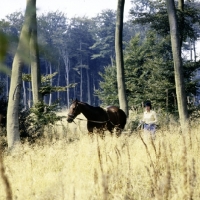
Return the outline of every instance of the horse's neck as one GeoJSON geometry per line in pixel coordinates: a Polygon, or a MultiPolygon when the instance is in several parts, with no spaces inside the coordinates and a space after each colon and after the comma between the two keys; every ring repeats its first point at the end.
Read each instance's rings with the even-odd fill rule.
{"type": "Polygon", "coordinates": [[[81,112],[87,119],[91,118],[92,115],[93,117],[94,112],[91,108],[93,107],[89,105],[84,103],[81,103],[79,104],[81,108],[81,112]]]}

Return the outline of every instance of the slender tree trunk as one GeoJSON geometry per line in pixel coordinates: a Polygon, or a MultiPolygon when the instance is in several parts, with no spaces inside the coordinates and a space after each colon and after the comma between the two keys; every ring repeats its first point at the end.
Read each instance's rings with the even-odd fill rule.
{"type": "Polygon", "coordinates": [[[83,70],[81,66],[80,71],[80,101],[83,101],[83,80],[82,75],[83,71],[81,70],[83,70]]]}
{"type": "MultiPolygon", "coordinates": [[[[58,75],[57,84],[57,88],[60,84],[60,75],[61,77],[60,73],[61,69],[60,71],[60,65],[58,65],[58,75]]],[[[57,91],[57,99],[60,99],[60,91],[57,91]]]]}
{"type": "MultiPolygon", "coordinates": [[[[184,30],[185,25],[184,12],[184,0],[178,0],[178,8],[180,12],[180,25],[179,23],[180,30],[184,30]]],[[[183,32],[185,31],[183,31],[179,32],[180,36],[179,35],[180,39],[180,45],[182,48],[183,40],[183,32]]]]}
{"type": "Polygon", "coordinates": [[[185,90],[184,84],[183,69],[182,63],[181,52],[180,36],[177,23],[177,19],[176,15],[175,8],[174,0],[166,0],[167,4],[167,10],[169,19],[170,29],[171,41],[173,56],[174,64],[175,78],[176,88],[176,92],[178,107],[179,114],[181,127],[182,131],[188,131],[188,117],[187,104],[185,90]]]}
{"type": "Polygon", "coordinates": [[[193,60],[192,53],[193,52],[192,49],[192,42],[190,38],[189,40],[190,52],[190,60],[192,61],[193,60]]]}
{"type": "Polygon", "coordinates": [[[27,109],[27,102],[26,89],[25,81],[23,81],[23,100],[24,108],[27,109]]]}
{"type": "Polygon", "coordinates": [[[23,64],[29,57],[29,44],[31,32],[31,26],[30,28],[31,21],[31,17],[33,14],[33,1],[31,0],[27,0],[27,3],[25,15],[25,20],[21,31],[18,45],[16,53],[13,60],[12,69],[11,80],[10,87],[8,104],[7,117],[7,134],[8,148],[13,148],[16,144],[20,143],[19,122],[19,110],[20,96],[22,81],[22,68],[23,64]]]}
{"type": "Polygon", "coordinates": [[[84,100],[83,99],[83,92],[82,94],[83,90],[83,81],[82,78],[83,80],[82,75],[83,71],[82,64],[82,54],[81,49],[82,51],[82,44],[80,40],[80,49],[81,55],[80,68],[80,101],[84,100]]]}
{"type": "MultiPolygon", "coordinates": [[[[48,69],[48,64],[46,60],[45,61],[45,73],[47,76],[49,72],[48,69]]],[[[50,103],[48,101],[49,98],[47,94],[46,96],[45,94],[44,99],[45,104],[46,104],[50,103]]]]}
{"type": "MultiPolygon", "coordinates": [[[[70,88],[67,88],[67,104],[69,108],[70,105],[70,88]]],[[[70,61],[68,56],[68,66],[67,77],[68,75],[67,80],[67,84],[68,86],[70,82],[69,81],[69,77],[70,65],[70,61]]]]}
{"type": "Polygon", "coordinates": [[[196,59],[197,55],[196,57],[196,51],[195,40],[193,40],[193,44],[194,54],[194,61],[196,64],[196,59]]]}
{"type": "Polygon", "coordinates": [[[39,102],[37,101],[42,101],[42,95],[39,91],[39,90],[41,86],[41,78],[39,60],[39,54],[37,38],[37,28],[36,11],[36,0],[32,0],[33,4],[33,6],[32,8],[34,12],[34,14],[32,17],[31,27],[32,29],[30,43],[30,51],[31,69],[31,78],[32,88],[33,100],[33,104],[35,104],[39,102]]]}
{"type": "Polygon", "coordinates": [[[115,47],[116,57],[117,75],[118,92],[119,102],[120,108],[125,112],[128,117],[128,106],[126,94],[125,83],[124,67],[123,52],[122,40],[123,28],[123,17],[125,0],[118,0],[117,15],[116,25],[115,36],[115,47]]]}
{"type": "MultiPolygon", "coordinates": [[[[52,93],[50,93],[49,96],[49,106],[51,106],[52,102],[52,93]]],[[[49,62],[50,74],[52,74],[52,67],[51,62],[49,62]]],[[[52,86],[52,78],[50,81],[50,85],[52,86]]]]}
{"type": "Polygon", "coordinates": [[[94,73],[92,77],[93,81],[93,98],[94,106],[96,106],[96,105],[97,100],[95,99],[97,99],[95,95],[94,96],[94,91],[96,91],[95,78],[95,77],[94,73]]]}
{"type": "MultiPolygon", "coordinates": [[[[69,72],[70,66],[68,53],[65,52],[65,54],[63,51],[62,55],[65,66],[65,75],[66,85],[69,85],[69,72]]],[[[66,92],[66,102],[68,108],[69,106],[69,87],[66,92]]]]}
{"type": "Polygon", "coordinates": [[[89,69],[86,69],[87,81],[87,95],[88,99],[87,97],[88,101],[88,104],[91,104],[91,100],[90,89],[91,91],[90,86],[90,80],[89,73],[89,69]]]}
{"type": "MultiPolygon", "coordinates": [[[[32,106],[32,95],[31,88],[32,90],[31,82],[29,82],[28,85],[29,85],[28,98],[28,107],[31,108],[32,106]]],[[[28,72],[29,70],[29,75],[31,73],[31,69],[30,66],[28,72]]]]}
{"type": "Polygon", "coordinates": [[[111,65],[113,68],[114,64],[114,61],[113,56],[110,56],[111,61],[111,65]]]}
{"type": "MultiPolygon", "coordinates": [[[[78,97],[76,96],[77,92],[77,87],[74,87],[73,90],[73,98],[74,98],[78,97]]],[[[74,84],[76,80],[75,78],[75,74],[73,74],[73,80],[74,84]]]]}

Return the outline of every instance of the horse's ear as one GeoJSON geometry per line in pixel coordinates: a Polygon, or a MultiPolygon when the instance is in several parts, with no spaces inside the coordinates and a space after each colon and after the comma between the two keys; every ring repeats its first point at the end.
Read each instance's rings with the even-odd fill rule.
{"type": "Polygon", "coordinates": [[[78,101],[77,97],[75,100],[76,101],[78,101]]]}

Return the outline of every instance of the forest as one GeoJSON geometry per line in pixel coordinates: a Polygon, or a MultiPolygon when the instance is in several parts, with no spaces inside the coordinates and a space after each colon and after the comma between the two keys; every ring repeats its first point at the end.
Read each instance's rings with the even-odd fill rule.
{"type": "Polygon", "coordinates": [[[200,133],[200,42],[200,0],[131,0],[130,15],[128,19],[124,19],[124,5],[128,0],[116,0],[116,10],[103,10],[94,17],[76,17],[68,18],[66,13],[60,11],[37,14],[36,0],[27,0],[25,13],[16,11],[0,20],[0,189],[0,199],[15,200],[34,199],[59,200],[85,200],[116,200],[120,199],[129,200],[138,199],[157,200],[199,200],[200,194],[200,133]]]}
{"type": "MultiPolygon", "coordinates": [[[[53,74],[53,77],[48,81],[43,83],[44,86],[50,85],[54,87],[62,87],[69,86],[70,88],[63,91],[56,91],[52,90],[51,94],[45,95],[44,102],[50,105],[54,102],[59,99],[60,105],[69,107],[71,99],[77,98],[94,106],[118,104],[116,75],[115,64],[115,30],[116,12],[112,10],[104,10],[93,18],[82,17],[67,18],[65,14],[59,11],[46,13],[37,17],[39,53],[39,58],[41,73],[43,75],[53,74]]],[[[140,107],[142,102],[149,99],[159,108],[161,107],[171,112],[177,111],[176,104],[175,84],[173,68],[173,61],[169,33],[169,26],[167,16],[166,5],[162,3],[151,4],[151,1],[135,1],[128,20],[124,22],[123,33],[123,41],[126,91],[129,107],[140,107]]],[[[185,21],[182,33],[183,46],[182,50],[185,80],[187,97],[193,102],[198,103],[199,99],[198,94],[199,80],[195,78],[199,65],[199,58],[196,50],[196,46],[199,36],[199,3],[187,2],[185,6],[185,21]]],[[[24,14],[20,12],[15,12],[0,21],[1,32],[7,35],[9,42],[9,46],[3,64],[9,68],[7,75],[1,71],[1,95],[8,96],[10,79],[10,72],[24,18],[24,14]]],[[[23,85],[21,95],[21,103],[26,107],[31,107],[32,101],[31,85],[29,79],[23,78],[23,85]]],[[[25,78],[30,72],[30,66],[26,63],[22,70],[25,78]]]]}
{"type": "MultiPolygon", "coordinates": [[[[103,80],[100,75],[100,72],[104,73],[104,69],[110,65],[114,65],[115,55],[114,44],[115,30],[116,12],[112,10],[105,10],[92,19],[87,18],[75,17],[71,19],[67,18],[64,13],[58,12],[51,12],[38,16],[38,38],[40,61],[41,71],[41,75],[54,74],[54,75],[49,84],[53,86],[66,86],[70,84],[74,86],[62,92],[58,91],[51,94],[52,98],[49,94],[45,96],[45,103],[50,104],[60,98],[60,104],[69,108],[70,99],[76,98],[93,105],[100,105],[100,100],[96,92],[100,88],[99,83],[103,80]]],[[[21,28],[23,23],[24,17],[23,13],[15,12],[1,21],[1,28],[5,34],[6,33],[9,38],[9,51],[6,56],[5,65],[11,69],[14,53],[16,49],[21,28]]],[[[32,99],[30,82],[23,80],[22,99],[24,106],[31,104],[32,99]]],[[[132,36],[133,29],[129,22],[125,22],[124,42],[128,43],[132,36]]],[[[6,75],[1,72],[1,81],[4,86],[3,93],[8,96],[9,81],[10,79],[9,74],[6,75]]],[[[23,66],[23,74],[30,74],[30,66],[23,66]]]]}

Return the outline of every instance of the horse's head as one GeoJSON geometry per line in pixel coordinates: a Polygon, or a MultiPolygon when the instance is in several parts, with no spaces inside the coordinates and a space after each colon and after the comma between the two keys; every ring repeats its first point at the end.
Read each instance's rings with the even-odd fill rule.
{"type": "Polygon", "coordinates": [[[79,107],[79,102],[77,99],[73,101],[69,109],[67,120],[69,123],[73,122],[73,121],[76,117],[78,115],[81,113],[79,107]]]}

